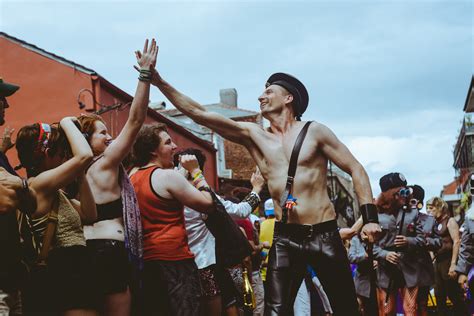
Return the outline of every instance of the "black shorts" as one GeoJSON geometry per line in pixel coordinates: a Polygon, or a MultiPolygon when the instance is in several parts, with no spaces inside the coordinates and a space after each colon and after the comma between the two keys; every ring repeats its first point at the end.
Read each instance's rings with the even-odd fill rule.
{"type": "Polygon", "coordinates": [[[101,239],[94,239],[90,240],[87,240],[87,246],[92,256],[93,270],[93,274],[96,279],[97,289],[97,293],[100,295],[104,295],[116,293],[120,293],[126,291],[130,283],[131,273],[131,268],[124,242],[115,240],[101,239]]]}
{"type": "Polygon", "coordinates": [[[220,295],[220,288],[216,278],[215,269],[216,265],[214,264],[207,267],[198,270],[200,278],[201,287],[203,292],[202,291],[203,296],[208,297],[214,297],[220,295]]]}
{"type": "Polygon", "coordinates": [[[95,280],[91,271],[91,262],[89,252],[85,246],[73,246],[71,247],[57,248],[50,251],[48,259],[48,271],[50,283],[50,291],[49,296],[54,307],[55,311],[61,312],[73,309],[96,309],[97,307],[95,280]]]}
{"type": "Polygon", "coordinates": [[[199,315],[200,298],[202,294],[198,270],[193,258],[183,260],[173,261],[155,260],[145,261],[144,265],[143,282],[143,287],[144,309],[143,315],[181,315],[186,316],[199,315]]]}

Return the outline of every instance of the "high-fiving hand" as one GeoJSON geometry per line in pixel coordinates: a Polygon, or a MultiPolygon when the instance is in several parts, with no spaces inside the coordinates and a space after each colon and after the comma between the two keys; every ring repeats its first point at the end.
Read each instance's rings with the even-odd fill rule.
{"type": "Polygon", "coordinates": [[[148,47],[149,45],[149,41],[150,40],[146,39],[143,50],[141,53],[139,50],[135,51],[136,59],[137,57],[137,62],[140,67],[139,68],[135,66],[135,69],[140,70],[140,69],[149,70],[154,70],[156,65],[157,56],[159,48],[156,43],[155,39],[152,39],[150,47],[148,47]]]}

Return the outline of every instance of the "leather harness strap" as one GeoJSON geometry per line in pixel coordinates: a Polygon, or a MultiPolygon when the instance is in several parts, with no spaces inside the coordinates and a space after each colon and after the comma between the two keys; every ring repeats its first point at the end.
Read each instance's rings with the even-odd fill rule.
{"type": "Polygon", "coordinates": [[[301,130],[297,138],[294,146],[292,152],[289,165],[287,178],[286,185],[285,189],[281,197],[280,204],[282,208],[282,216],[281,223],[287,223],[288,217],[288,209],[286,205],[288,198],[292,191],[292,188],[297,167],[299,153],[301,148],[309,126],[313,121],[308,121],[301,130]]]}

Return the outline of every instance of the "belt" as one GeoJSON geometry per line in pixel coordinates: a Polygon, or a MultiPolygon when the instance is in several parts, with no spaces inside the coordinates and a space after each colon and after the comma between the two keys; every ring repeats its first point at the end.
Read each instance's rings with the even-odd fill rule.
{"type": "Polygon", "coordinates": [[[338,228],[336,220],[332,220],[312,225],[308,224],[297,224],[289,223],[275,222],[275,235],[281,235],[297,238],[309,238],[317,234],[336,231],[338,228]]]}
{"type": "Polygon", "coordinates": [[[86,242],[88,246],[96,247],[101,246],[114,247],[122,247],[124,246],[124,242],[122,241],[110,239],[89,239],[91,240],[87,240],[86,242]]]}

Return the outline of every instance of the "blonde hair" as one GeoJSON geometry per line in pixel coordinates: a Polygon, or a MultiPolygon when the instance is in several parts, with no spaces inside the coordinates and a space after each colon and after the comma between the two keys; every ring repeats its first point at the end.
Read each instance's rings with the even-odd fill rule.
{"type": "Polygon", "coordinates": [[[438,197],[433,197],[429,199],[426,204],[428,205],[432,205],[435,209],[443,214],[445,214],[449,215],[449,207],[448,205],[442,198],[438,197]]]}

